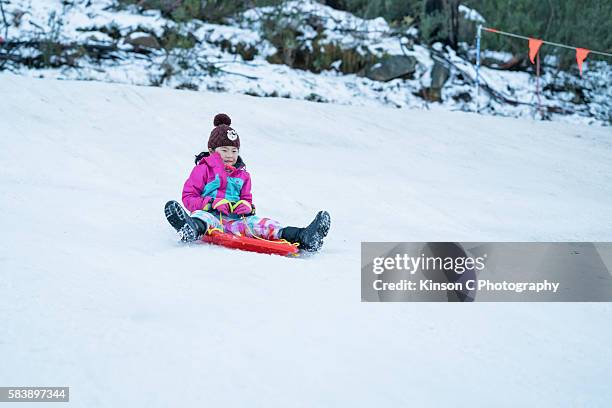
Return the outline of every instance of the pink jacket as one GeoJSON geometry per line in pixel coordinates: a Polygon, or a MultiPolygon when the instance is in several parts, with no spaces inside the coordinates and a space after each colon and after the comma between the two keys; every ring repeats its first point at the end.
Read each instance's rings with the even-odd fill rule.
{"type": "Polygon", "coordinates": [[[203,210],[205,206],[215,198],[225,198],[233,203],[242,200],[248,201],[252,206],[251,183],[250,174],[246,171],[244,162],[239,156],[235,167],[227,170],[221,156],[217,153],[205,155],[194,168],[184,185],[182,193],[182,200],[185,207],[191,212],[199,210],[203,210]]]}

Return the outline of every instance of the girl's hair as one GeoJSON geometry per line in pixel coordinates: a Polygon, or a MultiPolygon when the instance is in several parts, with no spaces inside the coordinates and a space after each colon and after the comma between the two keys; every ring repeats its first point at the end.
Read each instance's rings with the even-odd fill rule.
{"type": "Polygon", "coordinates": [[[206,157],[209,153],[208,151],[203,151],[195,156],[195,164],[197,165],[202,158],[206,157]]]}

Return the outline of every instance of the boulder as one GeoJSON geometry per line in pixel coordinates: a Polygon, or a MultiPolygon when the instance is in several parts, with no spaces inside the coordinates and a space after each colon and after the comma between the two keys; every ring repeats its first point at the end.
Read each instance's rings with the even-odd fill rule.
{"type": "Polygon", "coordinates": [[[431,86],[427,88],[422,91],[422,96],[427,100],[433,102],[442,102],[442,89],[444,85],[450,76],[450,69],[445,65],[437,61],[435,61],[434,65],[431,72],[431,86]]]}
{"type": "Polygon", "coordinates": [[[392,80],[398,78],[406,78],[410,77],[415,73],[416,63],[416,58],[412,56],[396,55],[392,55],[384,57],[365,71],[365,76],[370,79],[383,82],[392,80]]]}
{"type": "Polygon", "coordinates": [[[124,39],[125,43],[129,44],[136,48],[140,47],[145,48],[161,49],[161,46],[155,36],[145,33],[133,33],[124,39]]]}
{"type": "Polygon", "coordinates": [[[435,61],[434,65],[431,72],[431,88],[441,90],[450,76],[450,72],[449,68],[445,65],[437,61],[435,61]]]}

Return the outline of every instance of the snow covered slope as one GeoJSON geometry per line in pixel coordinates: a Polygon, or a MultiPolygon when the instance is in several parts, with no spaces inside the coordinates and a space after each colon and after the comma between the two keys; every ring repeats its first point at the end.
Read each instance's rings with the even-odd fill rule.
{"type": "Polygon", "coordinates": [[[2,75],[0,79],[0,213],[0,313],[3,317],[0,333],[0,385],[71,385],[71,407],[260,406],[374,406],[493,405],[606,406],[611,402],[611,304],[368,304],[360,302],[360,241],[612,240],[612,141],[609,129],[486,116],[442,110],[418,111],[319,104],[300,101],[85,82],[53,81],[2,75]],[[322,254],[306,259],[292,259],[232,251],[204,245],[180,246],[162,214],[167,199],[179,199],[182,184],[192,167],[193,155],[203,150],[215,112],[228,112],[242,140],[242,155],[254,179],[254,199],[259,213],[289,224],[306,225],[318,209],[329,209],[334,222],[322,254]]]}

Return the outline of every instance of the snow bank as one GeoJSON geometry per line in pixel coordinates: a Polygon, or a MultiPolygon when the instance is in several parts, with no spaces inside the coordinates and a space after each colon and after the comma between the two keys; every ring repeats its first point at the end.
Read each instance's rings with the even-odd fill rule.
{"type": "MultiPolygon", "coordinates": [[[[49,38],[69,43],[75,41],[87,44],[114,45],[113,39],[98,30],[102,27],[115,30],[124,37],[131,32],[149,32],[161,37],[165,29],[171,29],[185,36],[193,35],[199,42],[191,49],[151,50],[145,55],[128,52],[132,47],[120,40],[114,59],[79,58],[73,66],[42,69],[28,69],[22,66],[11,66],[11,72],[34,77],[87,80],[205,90],[262,96],[272,96],[360,106],[390,106],[400,108],[426,108],[439,105],[422,99],[431,81],[430,74],[434,63],[431,50],[423,46],[409,44],[415,28],[401,33],[394,30],[381,18],[367,20],[324,6],[314,0],[289,2],[281,8],[264,7],[247,11],[227,25],[211,24],[195,21],[179,24],[154,11],[139,13],[136,6],[117,11],[113,0],[90,2],[79,0],[66,5],[61,0],[46,0],[34,3],[28,0],[13,0],[6,7],[10,25],[8,38],[25,41],[49,38]],[[344,75],[338,71],[338,64],[319,74],[270,63],[267,58],[278,50],[262,36],[262,17],[269,16],[281,19],[295,18],[296,13],[313,16],[323,25],[321,29],[324,37],[318,44],[335,43],[342,47],[376,55],[404,55],[416,57],[417,63],[413,78],[379,82],[355,75],[344,75]],[[224,43],[256,49],[258,53],[250,60],[228,50],[224,43]]],[[[609,64],[589,62],[582,79],[570,74],[545,72],[541,83],[552,85],[542,93],[542,105],[554,107],[557,112],[547,115],[549,119],[584,124],[609,125],[612,109],[612,73],[609,64]],[[550,90],[566,86],[558,84],[569,81],[582,90],[578,94],[567,92],[561,94],[550,90]],[[582,99],[589,103],[573,103],[582,99]]],[[[497,102],[482,92],[480,103],[483,113],[515,117],[536,117],[535,76],[527,74],[482,68],[481,79],[506,98],[519,102],[518,107],[497,102]]],[[[455,64],[441,94],[441,106],[451,110],[475,111],[475,70],[471,62],[451,51],[440,49],[443,55],[455,64]]],[[[301,41],[311,47],[316,30],[303,22],[300,14],[301,41]]],[[[462,7],[461,12],[469,19],[477,21],[481,18],[476,11],[462,7]]],[[[25,46],[21,53],[35,57],[40,52],[25,46]]]]}

